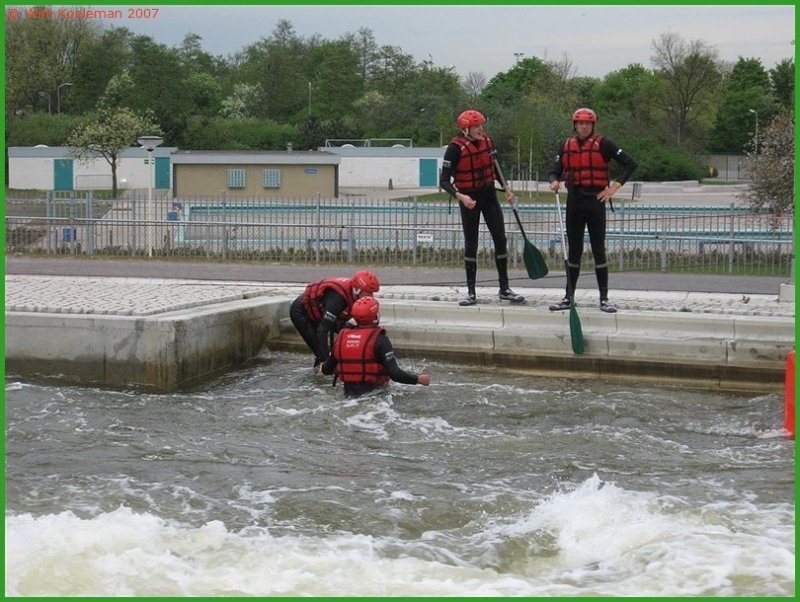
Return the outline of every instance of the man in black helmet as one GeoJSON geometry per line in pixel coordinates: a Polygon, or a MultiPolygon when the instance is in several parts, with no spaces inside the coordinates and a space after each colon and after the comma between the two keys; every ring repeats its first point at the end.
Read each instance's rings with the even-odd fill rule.
{"type": "Polygon", "coordinates": [[[566,210],[566,231],[568,243],[568,279],[565,297],[559,303],[550,306],[550,310],[567,310],[571,307],[569,295],[576,291],[584,242],[584,232],[588,228],[600,298],[600,310],[611,314],[618,310],[608,301],[608,267],[605,244],[606,224],[605,202],[610,200],[629,179],[637,167],[636,162],[612,141],[595,133],[597,117],[594,111],[588,108],[580,108],[574,112],[572,119],[575,135],[567,139],[560,148],[549,174],[550,189],[556,193],[560,188],[562,180],[568,191],[566,210]],[[609,183],[609,164],[613,160],[622,165],[622,173],[609,183]]]}

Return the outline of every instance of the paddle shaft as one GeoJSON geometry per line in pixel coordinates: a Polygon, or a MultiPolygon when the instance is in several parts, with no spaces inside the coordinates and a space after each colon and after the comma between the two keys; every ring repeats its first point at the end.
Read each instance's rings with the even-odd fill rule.
{"type": "Polygon", "coordinates": [[[556,190],[555,194],[561,241],[562,245],[562,251],[564,258],[567,282],[567,296],[572,301],[574,297],[574,292],[572,289],[572,283],[569,271],[568,257],[566,247],[564,223],[561,214],[560,195],[556,190]]]}
{"type": "MultiPolygon", "coordinates": [[[[502,170],[496,157],[493,154],[492,158],[499,180],[504,192],[508,190],[508,185],[502,170]]],[[[514,215],[520,229],[521,234],[526,241],[528,240],[519,216],[516,205],[516,199],[512,198],[511,204],[514,215]]]]}

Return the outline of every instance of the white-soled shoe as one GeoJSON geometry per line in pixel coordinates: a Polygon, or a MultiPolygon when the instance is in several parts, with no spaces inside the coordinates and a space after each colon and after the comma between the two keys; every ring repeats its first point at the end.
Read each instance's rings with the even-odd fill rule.
{"type": "Polygon", "coordinates": [[[465,299],[459,301],[459,306],[471,306],[477,304],[477,299],[475,293],[469,293],[465,299]]]}
{"type": "Polygon", "coordinates": [[[617,308],[607,300],[600,300],[600,310],[606,313],[617,313],[617,308]]]}
{"type": "Polygon", "coordinates": [[[526,300],[523,296],[516,293],[510,289],[500,290],[499,293],[499,298],[502,300],[506,300],[512,303],[522,303],[526,300]]]}
{"type": "Polygon", "coordinates": [[[564,297],[561,301],[556,304],[550,305],[549,308],[552,311],[561,311],[570,309],[570,300],[568,297],[564,297]]]}

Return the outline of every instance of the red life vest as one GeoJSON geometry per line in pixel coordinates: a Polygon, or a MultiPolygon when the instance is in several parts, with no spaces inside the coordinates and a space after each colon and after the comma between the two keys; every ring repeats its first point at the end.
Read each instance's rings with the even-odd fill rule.
{"type": "Polygon", "coordinates": [[[337,359],[336,372],[340,379],[346,383],[371,384],[378,385],[387,383],[390,379],[383,365],[377,361],[375,354],[375,341],[380,334],[384,334],[385,330],[377,326],[358,327],[342,329],[334,342],[332,354],[337,359]]]}
{"type": "Polygon", "coordinates": [[[337,318],[341,320],[347,320],[350,316],[350,310],[355,300],[352,290],[352,282],[350,278],[340,277],[326,278],[316,282],[310,283],[305,290],[302,302],[307,314],[312,321],[316,322],[320,322],[325,312],[325,308],[323,302],[323,297],[328,290],[333,290],[342,296],[347,302],[347,308],[337,318]]]}
{"type": "Polygon", "coordinates": [[[568,188],[582,187],[587,188],[605,188],[609,182],[609,161],[604,158],[600,151],[600,144],[603,138],[593,133],[582,144],[576,136],[567,139],[562,148],[563,180],[568,188]]]}
{"type": "Polygon", "coordinates": [[[454,168],[454,184],[458,191],[466,191],[477,190],[494,185],[494,172],[492,160],[492,154],[495,148],[491,139],[487,136],[480,140],[476,141],[470,139],[465,136],[461,135],[454,138],[451,143],[459,145],[460,151],[460,157],[454,168]]]}

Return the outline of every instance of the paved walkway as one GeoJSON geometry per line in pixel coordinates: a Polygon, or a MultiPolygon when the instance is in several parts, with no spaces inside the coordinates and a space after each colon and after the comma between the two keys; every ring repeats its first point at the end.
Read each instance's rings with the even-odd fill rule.
{"type": "MultiPolygon", "coordinates": [[[[261,296],[295,297],[305,286],[299,283],[156,278],[39,275],[21,275],[7,274],[5,278],[5,311],[21,312],[145,316],[261,296]]],[[[779,301],[777,294],[755,294],[661,291],[624,290],[614,292],[613,299],[620,311],[654,311],[708,313],[761,316],[794,317],[794,302],[779,301]]],[[[378,298],[388,300],[434,300],[454,304],[464,296],[464,287],[449,285],[386,285],[381,288],[378,298]]],[[[544,310],[563,295],[563,288],[538,288],[515,286],[516,290],[527,297],[526,306],[534,310],[544,310]]],[[[596,290],[578,290],[576,301],[581,312],[598,312],[596,290]]],[[[477,291],[480,304],[500,304],[495,287],[481,287],[477,291]]]]}

